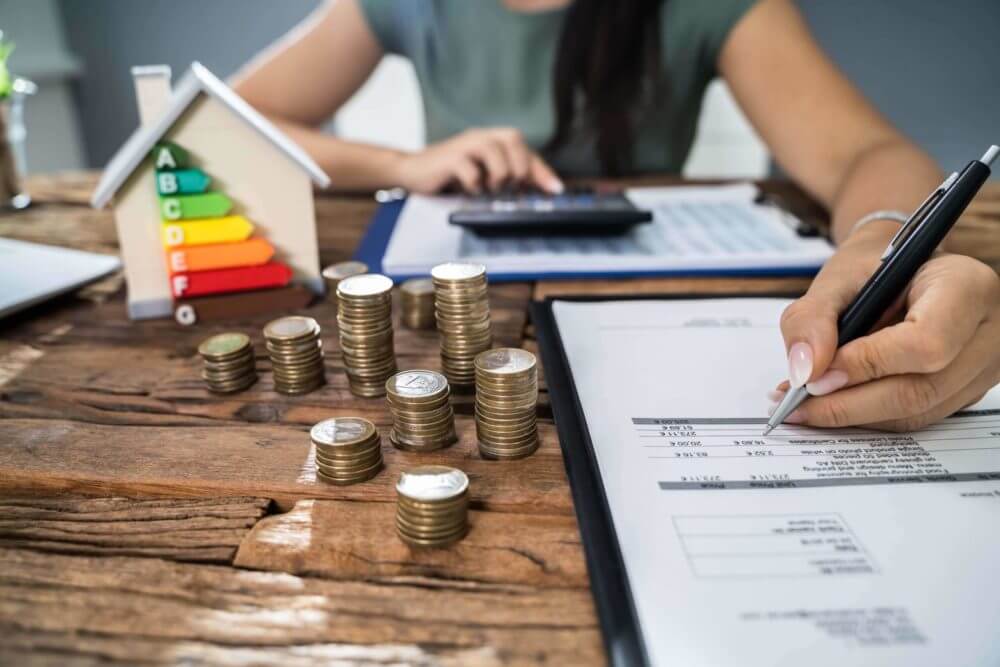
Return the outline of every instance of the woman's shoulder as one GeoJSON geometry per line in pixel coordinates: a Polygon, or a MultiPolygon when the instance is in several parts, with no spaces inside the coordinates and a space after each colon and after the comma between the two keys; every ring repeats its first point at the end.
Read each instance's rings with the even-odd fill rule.
{"type": "Polygon", "coordinates": [[[441,12],[441,0],[353,0],[357,2],[370,28],[386,52],[405,54],[414,37],[426,30],[433,24],[435,15],[441,12]]]}
{"type": "Polygon", "coordinates": [[[695,54],[703,65],[714,69],[717,58],[732,28],[758,0],[664,0],[661,12],[661,36],[664,55],[668,62],[682,56],[689,58],[695,54]]]}

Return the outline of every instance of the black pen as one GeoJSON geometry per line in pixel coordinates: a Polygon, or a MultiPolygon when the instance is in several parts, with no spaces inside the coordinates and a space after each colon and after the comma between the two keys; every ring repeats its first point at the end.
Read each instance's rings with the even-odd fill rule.
{"type": "MultiPolygon", "coordinates": [[[[882,256],[880,265],[838,319],[838,348],[858,338],[868,334],[885,312],[905,290],[921,266],[928,260],[991,174],[990,165],[1000,153],[1000,147],[993,144],[979,160],[973,160],[960,172],[952,173],[914,212],[891,240],[882,256]]],[[[769,419],[763,435],[767,435],[787,418],[809,395],[805,385],[789,390],[769,419]]]]}

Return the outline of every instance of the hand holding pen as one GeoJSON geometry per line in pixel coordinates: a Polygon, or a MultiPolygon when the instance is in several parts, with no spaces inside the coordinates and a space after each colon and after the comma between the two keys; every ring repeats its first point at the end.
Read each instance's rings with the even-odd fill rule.
{"type": "MultiPolygon", "coordinates": [[[[933,254],[987,178],[1000,149],[993,145],[980,160],[972,160],[963,170],[948,177],[909,218],[879,258],[872,275],[856,295],[846,294],[842,285],[850,281],[824,279],[825,275],[856,271],[856,267],[840,266],[851,257],[834,256],[804,297],[792,304],[782,317],[782,329],[788,346],[790,376],[772,397],[780,402],[773,410],[765,434],[782,423],[801,423],[826,427],[864,425],[887,430],[912,430],[940,419],[974,402],[1000,381],[1000,278],[993,269],[966,256],[933,254]],[[833,358],[825,368],[817,368],[816,359],[833,358]],[[901,321],[891,323],[900,308],[906,311],[901,321]]],[[[878,257],[876,248],[871,248],[870,257],[878,257]]]]}

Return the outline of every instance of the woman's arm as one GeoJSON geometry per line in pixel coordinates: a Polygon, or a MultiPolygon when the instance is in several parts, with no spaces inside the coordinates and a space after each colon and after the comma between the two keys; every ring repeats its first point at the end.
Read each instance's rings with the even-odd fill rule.
{"type": "Polygon", "coordinates": [[[561,183],[548,166],[525,144],[519,132],[511,128],[474,129],[415,153],[411,153],[338,139],[317,129],[359,89],[384,55],[356,0],[340,0],[321,6],[315,13],[251,62],[236,77],[235,90],[282,129],[311,155],[330,177],[335,188],[343,190],[367,190],[398,185],[416,192],[435,192],[454,184],[474,193],[484,187],[495,190],[508,182],[527,182],[551,191],[561,190],[561,183]]]}
{"type": "MultiPolygon", "coordinates": [[[[839,242],[845,238],[856,220],[877,209],[913,210],[943,177],[931,159],[887,122],[833,64],[815,42],[797,8],[788,0],[762,0],[734,27],[720,55],[719,68],[741,106],[783,169],[832,212],[832,237],[839,242]]],[[[886,234],[895,231],[892,227],[885,227],[886,234]]]]}
{"type": "Polygon", "coordinates": [[[235,90],[255,108],[269,118],[308,152],[327,173],[337,189],[362,189],[392,185],[387,178],[401,153],[390,149],[340,140],[317,129],[359,89],[382,58],[383,52],[355,0],[341,0],[320,6],[313,14],[248,64],[236,77],[235,90]]]}
{"type": "Polygon", "coordinates": [[[724,44],[718,64],[738,101],[784,170],[831,211],[833,237],[840,245],[807,292],[783,313],[782,329],[789,357],[789,381],[778,386],[780,392],[809,382],[813,395],[791,419],[821,426],[868,424],[891,429],[910,429],[941,418],[974,401],[1000,380],[1000,348],[988,342],[1000,338],[1000,279],[995,272],[971,258],[941,254],[919,271],[895,317],[902,320],[836,350],[837,318],[875,268],[890,237],[900,228],[898,223],[880,220],[853,231],[855,221],[877,210],[912,211],[943,178],[932,160],[891,126],[842,75],[816,44],[798,11],[789,0],[762,0],[737,23],[724,44]]]}

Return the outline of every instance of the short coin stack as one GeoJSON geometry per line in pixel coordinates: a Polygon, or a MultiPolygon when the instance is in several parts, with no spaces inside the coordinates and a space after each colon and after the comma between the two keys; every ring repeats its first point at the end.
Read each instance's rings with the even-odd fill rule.
{"type": "Polygon", "coordinates": [[[217,393],[232,393],[244,390],[253,384],[257,379],[253,346],[249,337],[241,333],[223,333],[208,338],[199,345],[198,351],[204,361],[202,376],[211,391],[217,393]]]}
{"type": "Polygon", "coordinates": [[[432,268],[432,276],[435,293],[435,312],[437,327],[441,335],[441,347],[442,369],[453,386],[471,386],[475,383],[474,360],[477,354],[490,348],[492,344],[492,333],[487,293],[487,279],[484,265],[479,264],[457,263],[445,263],[432,268]]]}
{"type": "Polygon", "coordinates": [[[393,419],[393,426],[389,439],[396,448],[412,451],[430,451],[443,448],[458,441],[454,426],[454,415],[450,400],[450,391],[447,379],[439,373],[425,370],[412,370],[395,374],[386,381],[387,400],[393,419]]]}
{"type": "Polygon", "coordinates": [[[480,353],[475,360],[476,386],[475,415],[480,454],[487,459],[513,459],[525,457],[534,452],[538,446],[536,411],[538,395],[537,366],[535,356],[526,350],[514,348],[500,348],[480,353]]]}
{"type": "Polygon", "coordinates": [[[327,266],[322,271],[322,275],[326,283],[329,297],[335,298],[338,285],[344,279],[351,276],[363,274],[368,272],[368,268],[366,264],[362,262],[353,260],[341,262],[327,266]]]}
{"type": "Polygon", "coordinates": [[[310,317],[291,316],[275,320],[267,324],[264,329],[267,351],[271,360],[275,390],[286,395],[305,394],[325,384],[322,343],[319,324],[310,317]]]}
{"type": "Polygon", "coordinates": [[[339,335],[344,364],[351,392],[360,397],[384,396],[386,380],[396,372],[392,322],[392,280],[382,274],[365,274],[346,278],[340,282],[337,290],[339,335]]]}
{"type": "Polygon", "coordinates": [[[373,477],[381,470],[382,462],[379,433],[372,423],[362,418],[348,417],[327,419],[314,425],[309,433],[316,450],[317,477],[322,481],[336,485],[347,485],[365,481],[373,477]]]}
{"type": "Polygon", "coordinates": [[[435,324],[434,284],[431,278],[417,278],[405,281],[400,288],[400,299],[402,310],[402,321],[408,327],[414,329],[423,329],[432,328],[435,324]]]}
{"type": "Polygon", "coordinates": [[[429,465],[418,467],[402,473],[396,487],[398,494],[396,524],[399,537],[405,542],[413,546],[430,547],[442,547],[453,543],[464,537],[468,528],[468,477],[460,470],[446,466],[429,465]]]}

